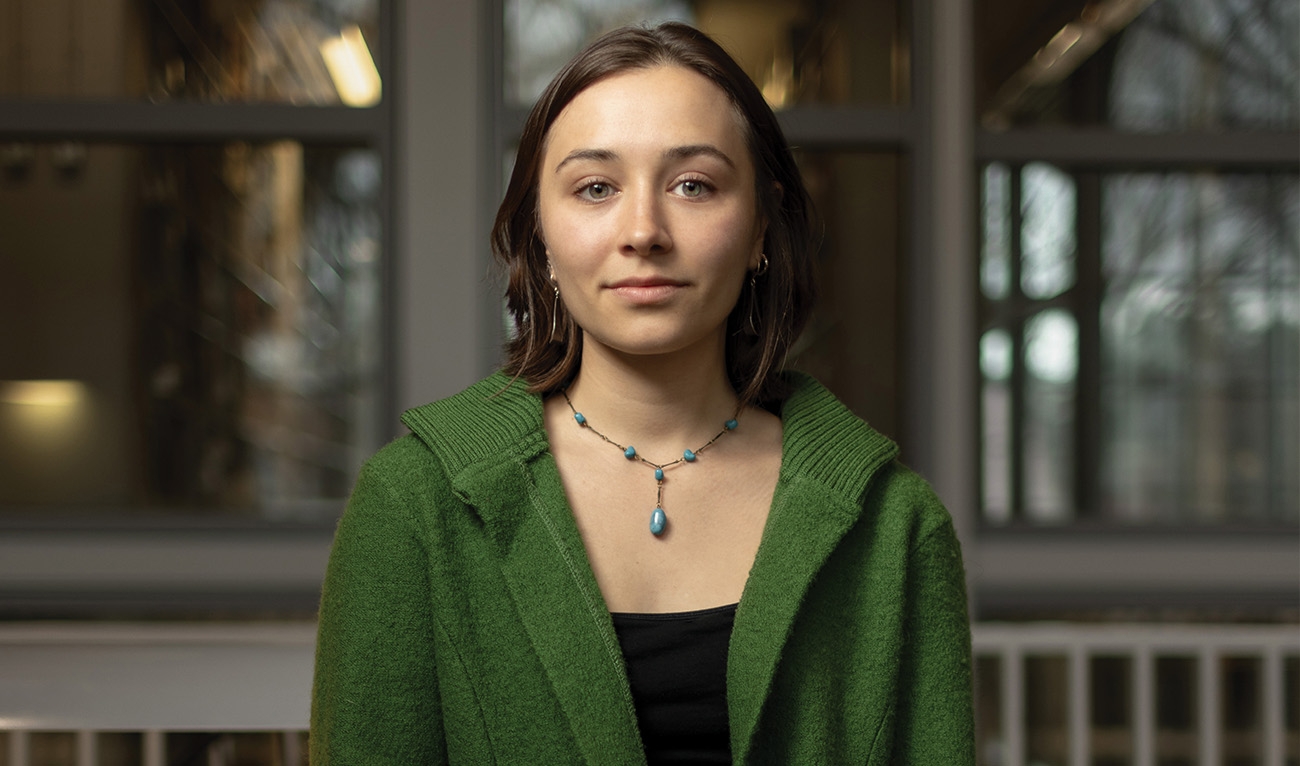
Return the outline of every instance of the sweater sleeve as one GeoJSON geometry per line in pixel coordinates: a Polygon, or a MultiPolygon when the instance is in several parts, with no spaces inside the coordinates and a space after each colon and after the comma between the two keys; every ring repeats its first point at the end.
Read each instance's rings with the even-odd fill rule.
{"type": "Polygon", "coordinates": [[[434,764],[446,761],[433,647],[435,626],[430,610],[430,592],[425,556],[408,500],[388,482],[373,462],[364,467],[338,528],[325,577],[320,610],[309,744],[311,764],[434,764]]]}
{"type": "Polygon", "coordinates": [[[965,591],[965,580],[959,544],[946,512],[944,522],[921,538],[913,552],[908,594],[909,605],[900,670],[900,696],[895,735],[895,762],[903,764],[944,764],[954,766],[973,766],[975,761],[970,634],[965,591]]]}

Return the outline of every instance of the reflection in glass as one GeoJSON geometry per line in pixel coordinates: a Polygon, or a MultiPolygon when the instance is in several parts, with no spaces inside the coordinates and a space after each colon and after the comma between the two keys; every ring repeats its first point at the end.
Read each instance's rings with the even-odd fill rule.
{"type": "Polygon", "coordinates": [[[1075,282],[1076,211],[1077,207],[1075,186],[1072,177],[1052,166],[1042,163],[1031,163],[1023,168],[1021,175],[1021,288],[1025,296],[1034,299],[1046,299],[1061,294],[1075,282]]]}
{"type": "Polygon", "coordinates": [[[984,296],[991,299],[1004,299],[1009,295],[1011,276],[1011,202],[1010,173],[1006,165],[999,163],[991,163],[985,167],[983,178],[982,211],[983,233],[981,252],[981,286],[984,296]]]}
{"type": "Polygon", "coordinates": [[[1120,518],[1134,520],[1273,521],[1294,523],[1300,516],[1300,490],[1295,466],[1300,460],[1300,187],[1295,176],[1138,175],[1113,176],[1104,181],[1103,269],[1105,281],[1102,309],[1103,488],[1105,505],[1120,518]]]}
{"type": "Polygon", "coordinates": [[[985,521],[992,523],[1005,523],[1011,519],[1012,507],[1012,431],[1013,425],[1010,378],[1014,363],[1014,348],[1010,333],[1002,329],[993,329],[984,333],[980,343],[980,365],[983,379],[982,394],[983,471],[982,482],[985,521]]]}
{"type": "Polygon", "coordinates": [[[289,143],[174,146],[91,146],[82,174],[69,180],[48,168],[46,147],[38,147],[36,169],[28,178],[0,185],[0,229],[6,232],[6,253],[0,264],[0,344],[0,381],[77,381],[81,396],[63,403],[0,402],[0,505],[7,513],[54,508],[232,512],[278,518],[327,518],[335,515],[362,458],[376,446],[379,365],[380,229],[378,206],[382,168],[371,150],[310,148],[289,143]]]}
{"type": "Polygon", "coordinates": [[[0,8],[0,99],[127,100],[229,102],[270,102],[313,105],[371,106],[379,100],[380,85],[377,70],[379,0],[220,0],[204,3],[138,0],[7,0],[0,8]]]}
{"type": "Polygon", "coordinates": [[[977,96],[984,125],[993,129],[1029,124],[1105,125],[1131,131],[1295,129],[1300,123],[1300,5],[1293,2],[1243,2],[1239,0],[1158,0],[1154,2],[1114,0],[1046,6],[1037,14],[1016,13],[1020,8],[1003,0],[977,0],[977,96]]]}
{"type": "Polygon", "coordinates": [[[1143,131],[1192,129],[1293,128],[1300,124],[1300,78],[1300,4],[1289,2],[1235,2],[1228,0],[1193,3],[1159,0],[1138,17],[1119,39],[1114,56],[1115,77],[1111,80],[1111,123],[1120,128],[1143,131]]]}
{"type": "Polygon", "coordinates": [[[902,104],[908,102],[908,47],[898,0],[832,0],[826,3],[809,0],[615,0],[597,3],[586,0],[505,0],[505,102],[530,107],[562,65],[597,35],[624,24],[651,25],[670,20],[686,21],[716,38],[738,61],[775,109],[810,103],[902,104]]]}
{"type": "Polygon", "coordinates": [[[898,438],[901,395],[899,380],[900,336],[898,300],[901,256],[900,159],[896,154],[799,151],[795,157],[825,228],[817,258],[820,297],[813,318],[789,355],[792,365],[819,378],[860,416],[885,435],[898,438]]]}
{"type": "Polygon", "coordinates": [[[1078,363],[1078,331],[1076,319],[1063,309],[1048,309],[1026,321],[1024,360],[1025,365],[1023,443],[1025,510],[1028,519],[1040,522],[1060,522],[1069,520],[1074,510],[1074,460],[1075,400],[1078,363]]]}

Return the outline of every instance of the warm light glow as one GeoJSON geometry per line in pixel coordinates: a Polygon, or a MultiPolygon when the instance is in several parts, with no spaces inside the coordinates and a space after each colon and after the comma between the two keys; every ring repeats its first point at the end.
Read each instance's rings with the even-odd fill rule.
{"type": "Polygon", "coordinates": [[[85,384],[79,381],[69,380],[29,380],[25,381],[0,381],[0,402],[19,405],[68,408],[79,404],[85,397],[85,384]]]}
{"type": "Polygon", "coordinates": [[[341,30],[339,36],[327,39],[320,46],[320,51],[341,101],[349,107],[368,107],[376,105],[380,99],[382,91],[381,79],[365,40],[358,26],[350,25],[341,30]]]}

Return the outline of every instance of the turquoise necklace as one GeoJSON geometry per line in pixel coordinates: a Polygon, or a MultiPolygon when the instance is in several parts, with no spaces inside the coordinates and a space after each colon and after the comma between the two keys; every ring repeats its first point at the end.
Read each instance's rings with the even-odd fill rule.
{"type": "Polygon", "coordinates": [[[739,407],[733,417],[725,422],[722,429],[707,442],[694,450],[686,449],[682,456],[670,462],[662,464],[655,463],[638,454],[633,446],[619,444],[591,426],[581,412],[577,411],[565,390],[560,391],[573,414],[574,419],[580,426],[589,430],[604,441],[618,448],[627,460],[636,460],[653,468],[657,487],[656,505],[651,515],[649,527],[651,533],[657,537],[663,534],[667,525],[667,518],[663,508],[663,489],[665,478],[665,469],[676,465],[695,462],[700,454],[712,445],[724,434],[735,429],[738,425],[739,407]]]}

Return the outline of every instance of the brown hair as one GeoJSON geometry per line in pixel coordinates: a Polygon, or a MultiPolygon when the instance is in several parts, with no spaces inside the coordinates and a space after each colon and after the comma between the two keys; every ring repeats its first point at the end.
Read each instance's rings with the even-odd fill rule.
{"type": "Polygon", "coordinates": [[[740,116],[755,169],[757,205],[766,227],[763,248],[770,264],[753,289],[746,285],[727,322],[726,363],[729,379],[744,404],[775,402],[786,394],[778,372],[792,343],[807,322],[814,298],[812,205],[778,122],[756,86],[733,59],[707,35],[685,24],[667,23],[654,28],[624,27],[601,36],[576,56],[550,83],[526,119],[509,184],[492,229],[491,246],[508,273],[507,308],[514,320],[515,336],[506,343],[505,372],[524,378],[535,392],[550,393],[566,386],[576,374],[582,351],[581,331],[555,295],[540,234],[537,193],[539,169],[548,130],[568,103],[598,80],[628,70],[665,65],[681,66],[703,75],[725,92],[740,116]]]}

